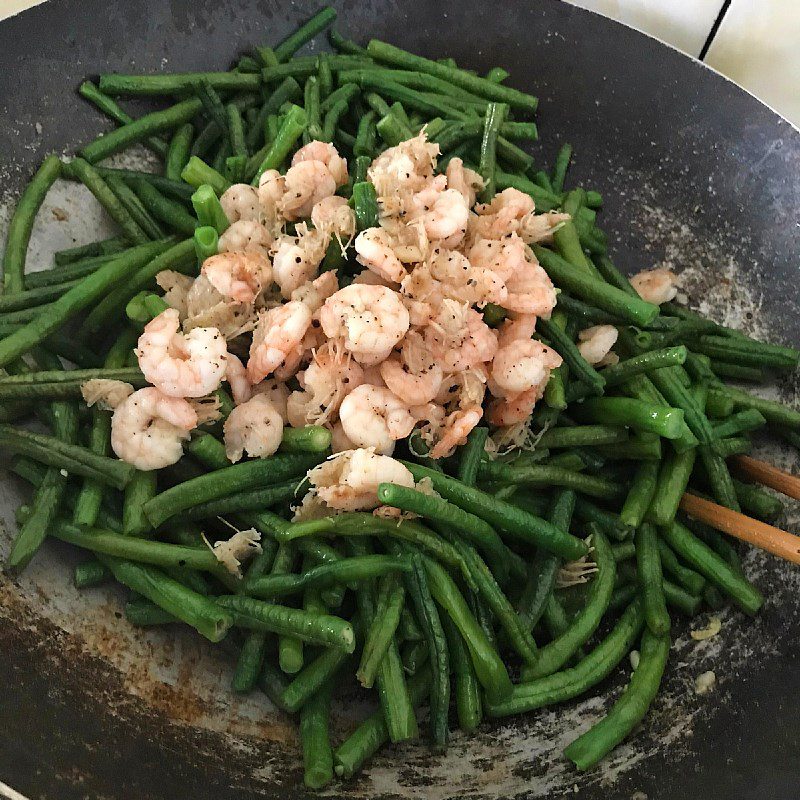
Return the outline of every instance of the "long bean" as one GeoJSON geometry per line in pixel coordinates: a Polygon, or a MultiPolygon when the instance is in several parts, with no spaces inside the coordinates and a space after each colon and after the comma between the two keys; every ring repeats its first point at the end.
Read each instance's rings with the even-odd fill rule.
{"type": "Polygon", "coordinates": [[[663,580],[658,543],[658,535],[653,525],[645,523],[636,532],[635,541],[637,572],[643,599],[645,616],[648,628],[654,635],[659,637],[667,635],[670,629],[670,618],[666,606],[662,584],[663,580]]]}
{"type": "Polygon", "coordinates": [[[333,776],[333,753],[330,742],[329,729],[330,704],[334,681],[329,680],[305,703],[301,710],[299,726],[304,765],[304,784],[311,789],[319,789],[329,783],[333,776]]]}
{"type": "MultiPolygon", "coordinates": [[[[216,91],[233,91],[237,92],[260,89],[261,79],[257,74],[230,72],[190,72],[188,73],[168,73],[148,75],[102,74],[99,81],[100,91],[113,96],[123,95],[138,96],[178,95],[191,92],[200,81],[207,81],[216,91]]],[[[200,109],[200,100],[194,101],[197,105],[194,112],[189,118],[193,117],[200,109]]],[[[164,127],[177,127],[175,123],[164,127]]]]}
{"type": "Polygon", "coordinates": [[[374,615],[370,623],[365,640],[360,663],[355,675],[363,687],[370,688],[373,684],[381,661],[388,650],[399,622],[405,594],[402,584],[395,573],[390,573],[381,582],[374,615]]]}

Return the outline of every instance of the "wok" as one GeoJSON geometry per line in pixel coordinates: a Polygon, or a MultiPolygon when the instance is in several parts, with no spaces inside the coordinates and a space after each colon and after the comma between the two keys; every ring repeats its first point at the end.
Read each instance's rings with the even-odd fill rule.
{"type": "MultiPolygon", "coordinates": [[[[460,65],[483,71],[498,63],[511,70],[512,84],[540,96],[540,142],[533,148],[538,162],[548,166],[562,141],[574,144],[576,156],[569,180],[601,191],[606,200],[602,218],[616,262],[629,271],[666,263],[685,270],[687,293],[708,312],[784,343],[800,341],[796,255],[800,249],[800,133],[744,91],[701,64],[640,33],[555,0],[365,1],[337,1],[341,29],[358,39],[376,36],[431,57],[453,56],[460,65]]],[[[273,710],[264,696],[236,697],[227,689],[234,655],[179,630],[137,631],[120,618],[121,596],[112,590],[76,593],[69,574],[76,555],[50,542],[22,578],[0,577],[0,779],[30,798],[136,800],[191,797],[195,800],[303,797],[294,721],[273,710]]],[[[745,565],[770,600],[755,621],[726,611],[720,636],[698,645],[679,627],[661,693],[642,728],[598,768],[581,776],[561,757],[561,748],[596,719],[625,678],[621,674],[600,686],[599,698],[483,726],[474,738],[456,734],[448,753],[438,757],[419,745],[384,750],[358,779],[330,787],[327,796],[355,798],[501,798],[575,795],[584,798],[675,797],[764,798],[797,796],[800,785],[800,677],[798,654],[800,572],[752,552],[745,565]],[[693,679],[708,668],[717,672],[717,687],[709,696],[697,697],[693,679]]],[[[83,77],[105,71],[147,71],[227,68],[234,54],[259,43],[273,43],[314,10],[303,3],[262,0],[52,0],[0,25],[0,189],[8,206],[46,152],[71,151],[106,124],[74,91],[83,77]]],[[[93,239],[80,192],[58,188],[38,222],[30,261],[77,238],[93,239]]],[[[0,556],[6,556],[21,486],[5,475],[0,483],[0,556]]],[[[355,698],[337,711],[335,727],[341,734],[364,712],[355,698]]]]}

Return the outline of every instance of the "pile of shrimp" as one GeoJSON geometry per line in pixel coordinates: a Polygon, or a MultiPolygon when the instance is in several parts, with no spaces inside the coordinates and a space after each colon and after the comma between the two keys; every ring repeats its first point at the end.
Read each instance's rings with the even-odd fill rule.
{"type": "MultiPolygon", "coordinates": [[[[145,471],[169,466],[181,457],[182,445],[205,416],[198,404],[226,383],[236,406],[223,423],[227,458],[267,457],[278,449],[284,426],[324,425],[331,430],[335,458],[310,473],[314,496],[330,508],[351,509],[377,506],[375,490],[380,480],[409,481],[410,473],[391,457],[397,442],[417,430],[435,460],[449,455],[483,419],[500,433],[525,424],[562,357],[534,337],[538,317],[550,318],[558,295],[529,245],[548,241],[569,215],[552,212],[536,215],[533,198],[510,187],[486,203],[475,203],[484,182],[458,158],[451,158],[444,172],[437,172],[438,145],[428,142],[424,132],[378,155],[367,172],[379,198],[379,225],[356,233],[356,218],[346,199],[335,194],[348,180],[347,164],[333,145],[314,140],[297,151],[285,176],[272,169],[263,174],[258,186],[232,185],[220,199],[231,225],[219,239],[219,253],[205,260],[196,278],[165,271],[156,278],[170,307],[144,327],[136,352],[148,388],[86,387],[85,395],[114,407],[111,443],[117,456],[145,471]],[[354,276],[321,269],[331,247],[353,252],[360,270],[354,276]],[[489,302],[506,311],[500,327],[489,327],[481,312],[489,302]]],[[[578,344],[584,357],[593,364],[613,363],[616,328],[605,325],[581,331],[578,344]]],[[[661,302],[674,296],[674,276],[652,272],[634,282],[640,292],[661,302]]]]}

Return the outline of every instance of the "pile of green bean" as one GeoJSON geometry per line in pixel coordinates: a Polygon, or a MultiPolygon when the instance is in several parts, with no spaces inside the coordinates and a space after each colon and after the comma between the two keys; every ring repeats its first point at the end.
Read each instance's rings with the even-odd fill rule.
{"type": "MultiPolygon", "coordinates": [[[[451,704],[465,732],[492,718],[522,713],[585,695],[612,673],[636,647],[640,664],[604,719],[572,742],[564,753],[580,769],[590,768],[633,730],[656,695],[668,658],[672,621],[732,602],[748,614],[757,613],[763,598],[742,572],[737,548],[715,530],[681,516],[678,503],[686,490],[709,496],[722,505],[770,521],[782,512],[776,497],[732,477],[725,459],[751,448],[750,432],[762,429],[800,447],[800,412],[723,383],[723,379],[760,383],[798,365],[798,350],[761,343],[672,303],[659,308],[642,300],[607,256],[606,238],[595,222],[603,198],[595,191],[564,187],[571,149],[561,149],[552,173],[538,168],[516,141],[536,139],[535,98],[506,85],[507,73],[498,66],[483,77],[446,59],[429,60],[376,40],[363,48],[330,29],[331,52],[295,57],[296,51],[332,23],[336,13],[326,8],[274,48],[258,47],[225,72],[102,76],[79,92],[119,125],[82,148],[69,162],[49,156],[24,191],[12,220],[3,261],[5,290],[0,299],[0,443],[14,472],[35,488],[31,503],[19,509],[19,529],[6,566],[22,570],[49,535],[92,554],[75,569],[74,582],[83,590],[113,579],[130,589],[125,615],[133,625],[185,624],[213,642],[232,636],[240,646],[232,687],[238,692],[262,691],[281,709],[299,716],[306,784],[313,788],[355,774],[384,744],[424,737],[440,752],[448,745],[451,704]],[[539,212],[561,208],[572,216],[535,255],[560,291],[557,310],[537,331],[563,358],[530,422],[537,447],[488,458],[486,428],[477,428],[452,457],[434,462],[404,442],[398,452],[417,481],[428,478],[436,494],[391,484],[380,485],[379,501],[409,514],[402,522],[362,512],[291,523],[291,511],[306,472],[329,455],[330,433],[320,426],[286,431],[279,454],[230,465],[214,421],[195,431],[180,462],[155,474],[138,470],[110,456],[108,412],[83,406],[80,385],[94,377],[145,385],[132,350],[142,325],[165,308],[153,278],[167,268],[195,276],[228,224],[217,198],[234,182],[255,182],[266,169],[284,169],[293,151],[312,138],[334,142],[349,161],[351,181],[339,191],[352,199],[360,229],[376,224],[377,204],[365,171],[376,154],[423,129],[441,148],[440,168],[457,155],[485,178],[484,200],[510,186],[532,195],[539,212]],[[53,268],[26,272],[26,253],[35,214],[58,176],[85,184],[120,228],[117,236],[56,253],[53,268]],[[339,742],[331,743],[329,724],[334,688],[350,673],[377,697],[376,710],[339,742]],[[231,529],[259,531],[262,548],[239,579],[224,569],[204,540],[228,539],[231,529]],[[619,362],[599,369],[586,362],[576,345],[576,332],[597,323],[617,326],[619,362]],[[163,163],[161,174],[106,167],[98,162],[141,143],[163,163]],[[134,119],[115,100],[118,96],[172,97],[170,106],[134,119]],[[590,582],[560,589],[562,566],[588,555],[598,568],[590,582]],[[13,424],[35,418],[49,433],[13,424]],[[420,731],[419,708],[429,708],[426,730],[420,731]]],[[[360,267],[334,247],[324,261],[344,281],[360,267]]],[[[489,305],[483,316],[494,327],[503,320],[503,310],[489,305]]],[[[223,418],[233,405],[225,390],[216,393],[223,418]]]]}

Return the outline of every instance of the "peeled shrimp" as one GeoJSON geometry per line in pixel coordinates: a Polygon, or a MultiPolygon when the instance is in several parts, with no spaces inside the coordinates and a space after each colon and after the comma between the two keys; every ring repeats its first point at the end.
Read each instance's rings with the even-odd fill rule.
{"type": "Polygon", "coordinates": [[[234,463],[239,461],[245,452],[252,457],[267,457],[276,452],[281,442],[283,429],[283,418],[266,394],[257,394],[247,401],[235,407],[226,419],[223,427],[225,448],[228,459],[234,463]]]}
{"type": "Polygon", "coordinates": [[[146,380],[171,397],[199,397],[209,394],[219,387],[226,370],[227,345],[225,339],[216,328],[195,328],[185,335],[179,333],[179,315],[177,310],[169,308],[163,312],[146,325],[138,341],[136,352],[140,368],[146,380]]]}
{"type": "Polygon", "coordinates": [[[247,370],[251,383],[258,383],[282,364],[298,347],[311,323],[312,315],[308,307],[300,302],[292,301],[283,305],[270,309],[260,315],[253,334],[253,340],[250,348],[247,370]]]}
{"type": "Polygon", "coordinates": [[[551,280],[545,271],[537,262],[526,262],[524,266],[518,269],[506,280],[507,296],[503,302],[498,304],[504,308],[523,314],[528,314],[548,318],[556,304],[556,293],[551,280]]]}
{"type": "Polygon", "coordinates": [[[215,327],[229,340],[253,328],[253,307],[248,304],[231,302],[220,293],[202,273],[193,282],[185,297],[185,316],[183,327],[186,332],[196,328],[215,327]]]}
{"type": "Polygon", "coordinates": [[[591,364],[600,364],[609,354],[619,335],[617,328],[611,325],[596,325],[578,332],[579,343],[578,348],[583,358],[591,364]]]}
{"type": "Polygon", "coordinates": [[[438,441],[430,451],[429,456],[434,459],[445,457],[451,454],[456,447],[466,443],[468,435],[479,423],[483,414],[482,410],[479,406],[463,410],[457,410],[446,417],[442,427],[437,436],[438,441]]]}
{"type": "Polygon", "coordinates": [[[263,222],[274,237],[279,232],[282,222],[279,206],[285,192],[285,177],[276,170],[266,170],[259,179],[258,196],[262,211],[263,222]]]}
{"type": "MultiPolygon", "coordinates": [[[[471,305],[484,305],[489,302],[501,305],[505,302],[508,292],[500,275],[488,268],[471,264],[467,257],[458,251],[437,247],[433,252],[427,264],[432,278],[439,283],[439,290],[443,296],[471,305]]],[[[426,269],[424,264],[421,269],[426,269]]]]}
{"type": "Polygon", "coordinates": [[[375,186],[380,200],[395,193],[419,192],[432,178],[439,149],[438,144],[428,142],[425,132],[421,131],[419,135],[384,151],[373,162],[368,171],[368,178],[375,186]]]}
{"type": "Polygon", "coordinates": [[[230,387],[234,403],[238,405],[248,401],[252,395],[252,386],[248,377],[247,370],[239,358],[232,353],[228,353],[225,378],[230,387]]]}
{"type": "Polygon", "coordinates": [[[534,202],[530,196],[514,188],[509,188],[497,193],[490,203],[476,206],[475,210],[477,215],[470,218],[470,232],[480,237],[498,239],[508,234],[518,231],[524,224],[528,217],[534,210],[534,202]]]}
{"type": "Polygon", "coordinates": [[[528,419],[541,395],[541,390],[537,387],[517,395],[506,398],[495,398],[487,405],[486,418],[491,425],[498,427],[504,427],[521,423],[528,419]]]}
{"type": "Polygon", "coordinates": [[[535,339],[520,340],[513,341],[497,351],[492,364],[491,375],[493,382],[506,397],[517,395],[535,388],[543,388],[549,379],[551,371],[561,365],[563,359],[553,350],[535,339]]]}
{"type": "Polygon", "coordinates": [[[535,331],[537,319],[536,315],[528,314],[516,314],[507,318],[502,324],[498,330],[498,344],[501,349],[515,340],[530,340],[535,331]]]}
{"type": "Polygon", "coordinates": [[[391,356],[380,364],[380,374],[387,387],[402,401],[410,406],[422,406],[436,397],[443,379],[443,370],[426,347],[420,333],[413,331],[407,334],[398,353],[391,356]]]}
{"type": "Polygon", "coordinates": [[[482,267],[493,271],[503,281],[508,280],[515,271],[526,268],[527,260],[525,244],[521,238],[515,234],[499,239],[479,239],[474,242],[468,253],[468,258],[473,267],[482,267]]]}
{"type": "Polygon", "coordinates": [[[543,214],[530,214],[521,220],[518,233],[526,244],[530,244],[542,242],[548,243],[552,241],[553,233],[566,222],[570,219],[570,214],[550,211],[543,214]]]}
{"type": "Polygon", "coordinates": [[[480,175],[475,171],[465,167],[461,158],[455,157],[450,159],[447,166],[446,171],[447,184],[448,188],[458,191],[464,199],[467,208],[472,208],[476,200],[476,193],[483,188],[484,182],[480,175]]]}
{"type": "Polygon", "coordinates": [[[285,176],[285,190],[278,206],[285,218],[290,221],[309,217],[314,206],[323,199],[334,194],[337,186],[336,180],[328,168],[323,162],[316,160],[303,160],[290,167],[285,176]]]}
{"type": "Polygon", "coordinates": [[[393,251],[388,234],[381,228],[369,228],[359,233],[355,240],[355,250],[357,254],[357,261],[383,278],[394,283],[400,283],[406,277],[407,273],[405,268],[393,251]]]}
{"type": "Polygon", "coordinates": [[[334,236],[341,242],[346,242],[354,236],[356,231],[355,211],[350,207],[346,198],[333,195],[318,202],[311,211],[311,220],[314,228],[322,233],[327,238],[334,236]]]}
{"type": "Polygon", "coordinates": [[[101,379],[91,379],[81,384],[81,395],[89,408],[96,404],[101,410],[113,410],[135,391],[130,383],[117,380],[99,378],[101,379]]]}
{"type": "Polygon", "coordinates": [[[389,389],[363,384],[355,389],[343,399],[339,412],[340,419],[346,436],[360,447],[372,447],[380,454],[392,454],[395,441],[407,437],[411,432],[416,422],[405,404],[396,397],[389,389]]]}
{"type": "Polygon", "coordinates": [[[119,458],[141,470],[157,470],[176,463],[183,455],[182,442],[189,438],[189,433],[198,423],[197,415],[191,404],[183,398],[167,396],[154,387],[146,387],[131,394],[116,407],[111,422],[111,445],[114,452],[119,458]]]}
{"type": "Polygon", "coordinates": [[[670,270],[664,267],[640,272],[630,279],[630,283],[643,300],[658,305],[672,300],[676,297],[678,290],[678,276],[670,270]]]}
{"type": "Polygon", "coordinates": [[[164,291],[163,300],[172,308],[178,310],[181,320],[186,319],[187,312],[188,295],[194,284],[194,279],[190,276],[171,270],[163,270],[156,275],[156,284],[164,291]]]}
{"type": "Polygon", "coordinates": [[[414,479],[410,472],[404,465],[392,458],[378,454],[371,449],[353,449],[342,452],[311,470],[307,475],[314,493],[329,507],[345,511],[374,508],[380,505],[377,495],[377,490],[380,483],[389,482],[412,488],[414,487],[414,479]]]}
{"type": "Polygon", "coordinates": [[[367,366],[378,363],[387,357],[395,345],[403,338],[409,327],[409,315],[398,294],[385,287],[379,286],[351,285],[338,291],[327,300],[320,311],[320,320],[324,333],[330,338],[344,337],[344,345],[359,362],[367,366]]]}
{"type": "Polygon", "coordinates": [[[261,206],[259,200],[259,193],[257,189],[249,184],[239,183],[231,186],[220,196],[220,202],[228,220],[232,223],[242,220],[248,220],[259,221],[261,216],[261,206]]]}
{"type": "Polygon", "coordinates": [[[331,432],[332,436],[331,443],[331,447],[332,453],[337,454],[344,451],[356,449],[353,443],[344,432],[344,429],[340,421],[333,425],[331,432]]]}
{"type": "Polygon", "coordinates": [[[463,239],[466,233],[469,216],[469,210],[464,198],[456,189],[439,190],[435,187],[428,187],[415,194],[412,201],[418,213],[428,238],[432,240],[447,240],[448,247],[456,247],[463,239]]]}
{"type": "Polygon", "coordinates": [[[251,250],[249,251],[220,253],[205,260],[200,271],[219,293],[237,302],[246,303],[253,303],[261,290],[272,281],[272,269],[268,258],[261,252],[251,250]]]}
{"type": "Polygon", "coordinates": [[[498,348],[497,337],[494,331],[486,325],[481,314],[467,306],[449,305],[446,300],[425,331],[425,338],[431,350],[445,371],[452,372],[464,370],[492,360],[498,348]]]}
{"type": "Polygon", "coordinates": [[[312,314],[316,314],[328,298],[338,291],[338,279],[335,271],[326,271],[312,281],[308,281],[297,288],[291,293],[290,300],[303,302],[311,310],[312,314]]]}
{"type": "Polygon", "coordinates": [[[315,277],[320,263],[325,254],[326,243],[324,238],[317,230],[309,230],[302,226],[298,226],[298,237],[284,236],[280,238],[276,252],[273,258],[273,276],[280,289],[282,295],[286,298],[290,297],[294,290],[315,277]]]}
{"type": "Polygon", "coordinates": [[[220,253],[235,251],[255,251],[267,257],[274,238],[271,231],[263,224],[255,220],[246,220],[242,219],[231,224],[225,232],[219,237],[218,248],[220,253]]]}
{"type": "Polygon", "coordinates": [[[292,159],[291,165],[295,166],[306,161],[317,161],[322,163],[326,166],[336,182],[336,186],[343,186],[348,180],[347,161],[340,156],[335,146],[325,142],[314,140],[297,150],[292,159]]]}
{"type": "Polygon", "coordinates": [[[288,425],[287,402],[290,392],[284,381],[275,380],[265,380],[252,387],[252,395],[263,394],[270,400],[273,406],[278,411],[284,423],[288,425]]]}

